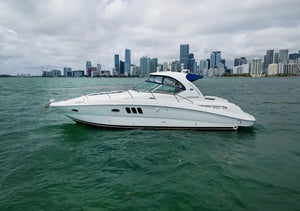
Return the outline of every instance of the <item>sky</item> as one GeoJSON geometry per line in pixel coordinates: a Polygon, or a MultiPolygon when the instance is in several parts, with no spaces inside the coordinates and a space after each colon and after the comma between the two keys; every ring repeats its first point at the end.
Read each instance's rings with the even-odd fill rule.
{"type": "Polygon", "coordinates": [[[41,75],[42,70],[49,70],[55,68],[70,67],[74,70],[80,69],[85,70],[85,61],[91,61],[94,67],[98,63],[102,64],[102,69],[111,70],[114,65],[114,54],[120,54],[120,60],[124,60],[125,48],[131,49],[131,60],[133,64],[139,65],[139,59],[143,56],[156,57],[160,63],[179,59],[179,52],[180,44],[190,44],[190,53],[194,53],[197,63],[201,59],[209,58],[211,51],[221,51],[223,57],[230,67],[234,58],[243,57],[249,59],[257,57],[262,58],[268,49],[289,49],[289,53],[299,52],[300,48],[300,0],[156,0],[19,0],[0,0],[0,74],[15,74],[28,73],[32,75],[41,75]]]}

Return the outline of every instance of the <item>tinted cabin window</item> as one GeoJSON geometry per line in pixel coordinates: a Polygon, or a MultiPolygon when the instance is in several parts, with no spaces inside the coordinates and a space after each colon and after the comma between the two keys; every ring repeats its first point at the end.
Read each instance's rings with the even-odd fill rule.
{"type": "Polygon", "coordinates": [[[132,107],[131,109],[134,114],[138,113],[137,112],[136,108],[132,107]]]}
{"type": "Polygon", "coordinates": [[[137,110],[139,114],[143,114],[143,112],[141,108],[137,108],[137,110]]]}
{"type": "Polygon", "coordinates": [[[125,108],[127,113],[131,113],[131,112],[130,108],[127,107],[125,108]]]}

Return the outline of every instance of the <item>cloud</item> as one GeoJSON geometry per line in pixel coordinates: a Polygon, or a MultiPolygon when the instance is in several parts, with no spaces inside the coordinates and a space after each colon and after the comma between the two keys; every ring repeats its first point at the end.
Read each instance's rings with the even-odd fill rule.
{"type": "Polygon", "coordinates": [[[111,69],[113,65],[113,54],[120,54],[120,58],[124,59],[124,48],[130,48],[132,53],[132,62],[139,65],[139,58],[144,55],[159,58],[159,62],[174,60],[179,58],[179,45],[183,43],[189,43],[191,52],[195,53],[196,60],[208,58],[211,51],[216,50],[222,50],[222,57],[229,61],[241,56],[251,57],[262,57],[266,50],[288,48],[292,52],[298,51],[300,47],[300,15],[299,10],[300,2],[296,0],[279,0],[275,2],[270,0],[247,0],[243,1],[233,0],[222,1],[214,0],[166,0],[162,1],[156,0],[149,1],[143,0],[55,0],[47,1],[29,0],[25,2],[21,0],[0,1],[0,74],[8,74],[29,73],[40,76],[41,72],[37,67],[52,65],[60,67],[70,66],[74,69],[84,69],[86,60],[91,60],[95,66],[99,62],[106,69],[111,69]]]}

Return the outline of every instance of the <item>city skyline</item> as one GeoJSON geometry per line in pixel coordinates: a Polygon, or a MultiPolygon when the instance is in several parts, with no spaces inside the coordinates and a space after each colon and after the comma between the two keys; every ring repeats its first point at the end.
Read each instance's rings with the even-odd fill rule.
{"type": "Polygon", "coordinates": [[[33,0],[26,3],[18,0],[14,1],[0,1],[0,74],[10,74],[29,73],[33,75],[39,75],[42,68],[69,67],[76,69],[85,70],[85,62],[101,63],[103,69],[112,69],[114,65],[114,59],[113,55],[117,54],[125,60],[125,54],[124,49],[131,49],[131,63],[138,65],[142,56],[156,57],[159,62],[179,60],[178,46],[187,42],[190,46],[189,51],[193,53],[196,62],[206,58],[213,51],[222,51],[222,59],[226,59],[228,67],[232,67],[234,58],[242,56],[248,59],[258,57],[264,60],[265,51],[272,48],[276,53],[281,49],[289,49],[290,53],[298,52],[300,47],[299,31],[300,27],[299,1],[293,0],[272,2],[268,0],[260,1],[200,1],[196,3],[192,1],[138,1],[134,0],[128,1],[115,0],[109,1],[78,1],[70,3],[66,1],[50,1],[42,2],[33,0]]]}

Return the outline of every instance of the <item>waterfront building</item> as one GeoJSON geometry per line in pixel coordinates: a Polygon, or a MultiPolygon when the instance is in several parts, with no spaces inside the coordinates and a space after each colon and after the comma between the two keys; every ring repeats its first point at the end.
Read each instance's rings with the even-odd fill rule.
{"type": "Polygon", "coordinates": [[[140,58],[140,76],[143,77],[148,76],[150,72],[150,58],[146,56],[144,56],[140,58]]]}
{"type": "Polygon", "coordinates": [[[74,70],[76,71],[72,71],[72,76],[75,77],[83,77],[84,75],[84,70],[74,70]]]}
{"type": "Polygon", "coordinates": [[[278,57],[278,62],[281,63],[281,62],[286,63],[288,62],[288,50],[286,49],[282,50],[279,50],[278,57]]]}
{"type": "Polygon", "coordinates": [[[291,53],[293,54],[289,54],[289,60],[293,60],[294,61],[298,59],[299,57],[300,59],[300,53],[291,53]]]}
{"type": "Polygon", "coordinates": [[[43,71],[42,74],[43,77],[53,77],[52,72],[50,71],[43,71]]]}
{"type": "Polygon", "coordinates": [[[95,70],[91,72],[91,77],[100,77],[101,75],[101,69],[99,70],[96,68],[95,70]]]}
{"type": "Polygon", "coordinates": [[[63,69],[64,77],[72,77],[72,68],[68,67],[64,67],[63,69]]]}
{"type": "Polygon", "coordinates": [[[273,64],[269,64],[268,67],[268,76],[276,76],[278,73],[278,64],[274,63],[273,64]]]}
{"type": "Polygon", "coordinates": [[[162,64],[158,64],[157,71],[158,72],[164,71],[163,70],[163,65],[162,64]]]}
{"type": "Polygon", "coordinates": [[[250,71],[250,75],[254,77],[260,77],[262,74],[262,66],[263,68],[262,60],[258,58],[255,58],[251,60],[250,71]]]}
{"type": "Polygon", "coordinates": [[[200,60],[199,67],[199,74],[203,74],[204,69],[209,69],[208,62],[207,60],[200,60]]]}
{"type": "Polygon", "coordinates": [[[110,74],[112,74],[110,70],[101,70],[101,76],[108,77],[112,75],[110,74]]]}
{"type": "Polygon", "coordinates": [[[264,72],[268,73],[268,67],[269,65],[274,63],[274,50],[267,50],[266,53],[266,59],[264,65],[265,65],[265,69],[264,72]]]}
{"type": "Polygon", "coordinates": [[[247,61],[245,57],[241,57],[239,58],[235,58],[234,61],[234,66],[239,66],[245,64],[247,64],[247,61]]]}
{"type": "Polygon", "coordinates": [[[92,67],[92,65],[91,61],[87,61],[86,64],[86,75],[88,75],[88,69],[92,67]]]}
{"type": "Polygon", "coordinates": [[[133,76],[138,77],[140,74],[140,67],[135,65],[131,65],[131,74],[130,72],[131,76],[133,76]]]}
{"type": "Polygon", "coordinates": [[[215,58],[215,54],[213,53],[211,53],[210,58],[210,68],[215,68],[216,64],[215,58]]]}
{"type": "Polygon", "coordinates": [[[101,64],[97,64],[97,72],[98,76],[96,77],[100,77],[101,75],[101,64]]]}
{"type": "Polygon", "coordinates": [[[298,75],[299,77],[300,73],[300,63],[290,63],[285,66],[287,66],[286,71],[286,73],[284,74],[291,75],[298,75]]]}
{"type": "Polygon", "coordinates": [[[211,68],[215,68],[219,66],[218,65],[221,61],[221,52],[219,51],[215,51],[211,53],[210,58],[210,66],[211,68]]]}
{"type": "Polygon", "coordinates": [[[92,77],[92,74],[95,74],[93,73],[91,73],[95,71],[96,73],[97,69],[96,67],[90,67],[89,69],[88,67],[88,72],[87,76],[90,77],[92,77]]]}
{"type": "Polygon", "coordinates": [[[60,77],[61,75],[61,70],[58,70],[55,69],[51,70],[51,76],[54,77],[60,77]]]}
{"type": "Polygon", "coordinates": [[[286,63],[285,65],[282,61],[281,63],[278,63],[278,74],[280,75],[285,74],[286,70],[286,63]]]}
{"type": "Polygon", "coordinates": [[[171,67],[171,71],[174,72],[180,72],[180,62],[177,60],[176,60],[172,62],[171,67]]]}
{"type": "Polygon", "coordinates": [[[157,71],[158,61],[158,59],[156,58],[151,58],[150,61],[150,68],[149,73],[152,73],[157,71]]]}
{"type": "Polygon", "coordinates": [[[168,62],[163,62],[163,71],[168,71],[168,62]]]}
{"type": "Polygon", "coordinates": [[[119,56],[120,55],[116,54],[114,56],[114,65],[115,71],[117,75],[120,73],[120,61],[119,56]]]}
{"type": "Polygon", "coordinates": [[[216,60],[215,66],[217,67],[221,61],[221,52],[220,51],[216,51],[215,54],[216,57],[215,62],[216,60]]]}
{"type": "Polygon", "coordinates": [[[233,72],[231,72],[235,75],[238,75],[249,74],[250,69],[250,65],[248,64],[241,64],[243,65],[234,66],[233,68],[233,72]]]}
{"type": "Polygon", "coordinates": [[[125,49],[125,66],[124,75],[128,76],[130,74],[131,58],[131,50],[129,49],[125,49]]]}
{"type": "Polygon", "coordinates": [[[181,44],[180,47],[180,64],[181,70],[184,69],[188,69],[189,63],[189,44],[181,44]]]}
{"type": "Polygon", "coordinates": [[[210,69],[211,65],[210,66],[211,62],[210,64],[210,59],[207,59],[208,69],[210,69]]]}
{"type": "Polygon", "coordinates": [[[274,55],[274,63],[278,64],[278,53],[277,51],[274,55]]]}
{"type": "Polygon", "coordinates": [[[221,59],[220,64],[221,62],[224,66],[225,68],[226,64],[226,60],[225,59],[221,59]]]}
{"type": "Polygon", "coordinates": [[[125,75],[125,62],[121,60],[120,61],[120,70],[118,74],[119,75],[125,76],[123,75],[125,75]]]}

